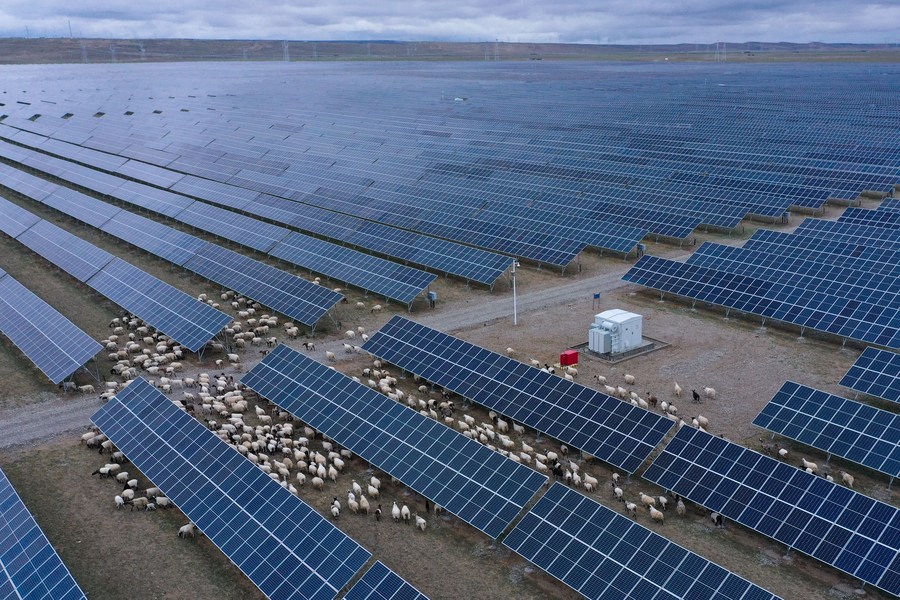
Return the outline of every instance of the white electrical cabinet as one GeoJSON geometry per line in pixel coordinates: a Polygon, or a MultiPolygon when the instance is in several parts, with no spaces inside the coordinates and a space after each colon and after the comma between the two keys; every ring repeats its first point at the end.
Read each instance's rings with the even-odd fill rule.
{"type": "Polygon", "coordinates": [[[611,309],[595,315],[595,319],[588,332],[588,346],[590,350],[602,354],[611,353],[615,354],[627,351],[640,346],[642,342],[642,319],[641,315],[618,309],[611,309]]]}

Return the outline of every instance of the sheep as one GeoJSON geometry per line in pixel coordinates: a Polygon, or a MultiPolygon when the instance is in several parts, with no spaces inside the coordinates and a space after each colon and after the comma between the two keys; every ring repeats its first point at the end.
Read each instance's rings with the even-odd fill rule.
{"type": "Polygon", "coordinates": [[[78,390],[79,392],[84,394],[91,393],[95,393],[95,389],[93,385],[89,384],[86,385],[78,386],[78,390]]]}
{"type": "Polygon", "coordinates": [[[335,353],[330,351],[326,351],[326,359],[331,362],[335,362],[336,361],[336,357],[335,353]]]}
{"type": "Polygon", "coordinates": [[[135,490],[131,488],[126,488],[128,489],[123,490],[121,494],[120,494],[123,499],[127,502],[134,500],[135,490]]]}
{"type": "Polygon", "coordinates": [[[586,491],[593,491],[598,485],[598,480],[590,475],[585,474],[583,480],[583,486],[586,491]]]}
{"type": "Polygon", "coordinates": [[[155,500],[156,506],[163,508],[170,508],[172,505],[171,500],[165,496],[157,496],[155,500]]]}
{"type": "Polygon", "coordinates": [[[789,453],[787,449],[785,448],[781,448],[777,443],[775,447],[777,450],[778,456],[785,461],[789,453]]]}
{"type": "Polygon", "coordinates": [[[801,456],[801,461],[804,469],[805,469],[812,473],[817,473],[818,468],[816,463],[809,461],[802,457],[801,456]]]}
{"type": "Polygon", "coordinates": [[[406,504],[404,504],[401,510],[401,518],[406,522],[404,523],[409,524],[411,515],[410,510],[406,504]]]}
{"type": "Polygon", "coordinates": [[[371,485],[370,484],[367,488],[367,494],[371,497],[376,499],[379,495],[379,489],[371,485]]]}
{"type": "Polygon", "coordinates": [[[704,394],[707,399],[714,400],[716,399],[717,394],[716,390],[712,387],[705,387],[704,390],[704,394]]]}
{"type": "Polygon", "coordinates": [[[381,486],[381,483],[379,479],[373,475],[370,479],[370,485],[376,489],[377,490],[379,490],[381,486]]]}
{"type": "Polygon", "coordinates": [[[853,488],[853,485],[855,480],[853,476],[847,472],[841,471],[842,480],[849,488],[853,488]]]}
{"type": "Polygon", "coordinates": [[[667,511],[667,507],[668,499],[664,496],[660,495],[657,499],[663,511],[667,511]]]}
{"type": "Polygon", "coordinates": [[[317,476],[316,476],[311,479],[311,483],[314,488],[318,490],[323,490],[324,488],[324,479],[317,476]]]}
{"type": "Polygon", "coordinates": [[[625,503],[625,507],[627,511],[631,514],[632,518],[636,518],[636,513],[637,505],[634,503],[629,501],[625,503]]]}
{"type": "Polygon", "coordinates": [[[648,506],[651,518],[655,521],[660,523],[664,523],[664,513],[656,509],[651,506],[648,506]]]}
{"type": "Polygon", "coordinates": [[[565,370],[565,373],[573,377],[575,377],[579,374],[576,368],[571,366],[567,366],[565,370]]]}
{"type": "Polygon", "coordinates": [[[624,377],[625,383],[631,385],[635,384],[636,380],[634,376],[629,374],[625,374],[624,377]]]}
{"type": "Polygon", "coordinates": [[[178,529],[178,538],[187,538],[189,535],[191,538],[195,537],[195,525],[191,522],[178,529]]]}
{"type": "Polygon", "coordinates": [[[425,532],[427,523],[426,520],[418,515],[415,515],[415,518],[416,528],[422,530],[420,531],[425,532]]]}
{"type": "MultiPolygon", "coordinates": [[[[303,346],[305,350],[310,351],[315,351],[316,348],[314,343],[310,342],[303,342],[302,346],[303,346]]],[[[326,355],[327,357],[327,352],[326,355]]]]}
{"type": "Polygon", "coordinates": [[[676,509],[677,514],[681,517],[685,516],[686,510],[686,508],[682,500],[679,498],[677,502],[676,509]]]}
{"type": "Polygon", "coordinates": [[[644,494],[642,491],[640,494],[640,499],[642,504],[649,507],[655,507],[656,503],[656,499],[651,496],[644,494]]]}
{"type": "Polygon", "coordinates": [[[623,489],[617,486],[613,486],[613,494],[616,500],[620,501],[624,501],[624,494],[623,489]]]}
{"type": "MultiPolygon", "coordinates": [[[[394,501],[391,512],[392,518],[394,522],[399,523],[401,515],[400,509],[394,501]]],[[[380,504],[379,507],[380,509],[380,504]]]]}
{"type": "Polygon", "coordinates": [[[119,495],[114,496],[114,501],[117,509],[121,508],[124,506],[125,502],[123,498],[119,495]]]}
{"type": "Polygon", "coordinates": [[[695,403],[700,403],[701,399],[700,395],[694,388],[692,391],[692,401],[695,403]]]}
{"type": "Polygon", "coordinates": [[[358,503],[359,503],[359,509],[368,515],[370,506],[368,501],[364,495],[360,495],[358,503]]]}
{"type": "Polygon", "coordinates": [[[600,384],[607,384],[607,380],[605,376],[601,375],[595,375],[596,381],[600,384]]]}
{"type": "Polygon", "coordinates": [[[507,356],[512,357],[517,352],[511,347],[507,347],[505,352],[507,356]]]}
{"type": "Polygon", "coordinates": [[[379,304],[374,304],[370,310],[370,314],[371,313],[381,312],[383,310],[383,306],[379,304]]]}
{"type": "Polygon", "coordinates": [[[139,498],[135,498],[130,502],[131,506],[131,512],[137,507],[139,509],[147,509],[148,503],[149,505],[149,500],[144,497],[139,498]]]}
{"type": "Polygon", "coordinates": [[[101,467],[91,473],[91,477],[92,476],[98,473],[101,479],[105,477],[110,477],[111,475],[110,471],[108,467],[101,467]]]}
{"type": "Polygon", "coordinates": [[[717,512],[710,513],[710,519],[712,520],[716,527],[724,527],[724,519],[721,514],[717,512]]]}
{"type": "Polygon", "coordinates": [[[708,419],[702,415],[698,414],[698,416],[694,418],[698,423],[700,427],[707,428],[709,423],[708,419]]]}
{"type": "Polygon", "coordinates": [[[683,394],[683,390],[681,386],[679,385],[677,381],[674,381],[674,392],[676,396],[680,398],[683,394]]]}
{"type": "Polygon", "coordinates": [[[115,475],[116,481],[119,483],[124,484],[129,480],[130,476],[128,472],[126,470],[115,475]]]}

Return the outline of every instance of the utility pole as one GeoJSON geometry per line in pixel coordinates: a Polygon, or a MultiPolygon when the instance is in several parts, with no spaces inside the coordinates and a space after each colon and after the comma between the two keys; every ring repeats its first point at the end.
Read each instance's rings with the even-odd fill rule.
{"type": "Polygon", "coordinates": [[[70,39],[74,39],[74,36],[72,30],[71,24],[71,20],[69,18],[68,22],[68,26],[70,39]]]}
{"type": "Polygon", "coordinates": [[[282,41],[283,53],[283,60],[286,62],[290,62],[289,43],[286,39],[285,41],[282,41]]]}

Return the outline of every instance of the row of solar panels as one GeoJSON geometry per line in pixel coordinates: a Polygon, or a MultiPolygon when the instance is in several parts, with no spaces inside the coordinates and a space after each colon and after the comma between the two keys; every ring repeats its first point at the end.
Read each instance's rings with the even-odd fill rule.
{"type": "Polygon", "coordinates": [[[791,235],[760,230],[741,248],[706,243],[684,263],[650,256],[643,257],[622,279],[648,287],[806,327],[890,348],[900,348],[900,251],[900,228],[807,218],[791,235]]]}
{"type": "MultiPolygon", "coordinates": [[[[343,295],[266,264],[146,218],[134,214],[71,189],[59,186],[5,165],[0,165],[3,186],[138,247],[252,299],[297,321],[311,327],[342,299],[343,295]]],[[[66,252],[56,254],[51,260],[78,276],[86,259],[66,252]],[[61,259],[75,264],[58,263],[61,259]]],[[[109,292],[132,294],[111,283],[109,292]]],[[[186,304],[183,299],[169,306],[176,307],[186,304]]],[[[192,350],[197,345],[184,344],[192,350]]],[[[160,302],[152,299],[153,306],[160,302]]]]}
{"type": "MultiPolygon", "coordinates": [[[[167,170],[154,165],[126,159],[110,164],[110,160],[118,157],[10,128],[2,127],[0,136],[33,148],[143,182],[147,185],[131,182],[122,185],[120,180],[89,170],[86,184],[76,179],[72,182],[118,198],[122,196],[173,199],[181,206],[184,199],[158,188],[170,188],[215,204],[239,210],[247,214],[260,217],[391,257],[490,285],[510,267],[513,258],[421,235],[315,207],[264,195],[225,184],[215,185],[215,193],[203,184],[204,180],[167,170]],[[105,180],[106,188],[98,186],[98,180],[105,180]]],[[[5,148],[11,160],[24,161],[29,157],[26,149],[5,148]]],[[[78,177],[87,169],[73,165],[64,172],[70,177],[78,177]]]]}
{"type": "MultiPolygon", "coordinates": [[[[173,162],[172,157],[162,162],[172,172],[153,165],[131,161],[115,169],[122,174],[211,202],[227,205],[242,211],[383,254],[491,285],[512,264],[510,257],[448,241],[454,237],[447,232],[456,231],[461,241],[477,246],[483,234],[465,224],[450,210],[434,214],[435,221],[428,226],[417,227],[409,220],[425,222],[422,211],[401,206],[381,206],[376,213],[335,202],[323,202],[329,194],[320,198],[259,181],[243,187],[227,183],[232,177],[217,176],[206,166],[196,164],[197,159],[178,155],[182,160],[173,162]],[[230,196],[238,202],[228,202],[230,196]]],[[[542,259],[552,264],[568,264],[586,245],[575,242],[554,241],[567,250],[561,254],[539,249],[546,242],[538,236],[513,234],[506,242],[490,249],[517,256],[542,259]],[[520,245],[525,250],[524,254],[518,251],[520,245]],[[544,252],[534,256],[528,253],[544,252]]],[[[3,134],[6,138],[100,168],[109,161],[99,153],[56,141],[49,143],[43,138],[20,132],[3,134]]],[[[625,251],[632,249],[640,238],[636,237],[625,251]]],[[[186,151],[193,157],[197,152],[191,149],[186,151]]]]}
{"type": "MultiPolygon", "coordinates": [[[[351,192],[347,184],[323,178],[321,172],[299,178],[285,178],[244,168],[235,174],[218,172],[213,163],[196,164],[196,160],[175,162],[180,155],[174,155],[163,161],[167,167],[267,194],[277,196],[430,235],[453,240],[545,263],[565,266],[588,244],[623,252],[631,251],[646,232],[646,228],[635,228],[619,223],[605,224],[595,220],[585,221],[568,219],[557,210],[551,222],[544,219],[550,213],[516,215],[493,210],[481,200],[472,198],[478,207],[467,206],[459,197],[451,198],[444,194],[434,194],[427,205],[420,201],[418,195],[367,186],[355,188],[357,192],[351,192]]],[[[33,128],[29,123],[15,123],[26,129],[33,128]]]]}
{"type": "MultiPolygon", "coordinates": [[[[0,331],[36,365],[54,384],[58,384],[80,368],[101,350],[102,346],[69,320],[7,273],[0,268],[0,331]]],[[[6,216],[0,214],[0,221],[6,216]]]]}
{"type": "MultiPolygon", "coordinates": [[[[482,516],[498,509],[501,514],[489,515],[492,525],[482,530],[502,532],[544,482],[546,477],[504,458],[477,443],[286,347],[280,347],[242,379],[252,388],[277,393],[273,400],[305,422],[326,424],[325,433],[343,445],[348,440],[348,447],[409,486],[437,502],[448,501],[460,517],[475,525],[482,516]],[[501,498],[505,493],[517,496],[497,503],[489,497],[501,498]],[[424,454],[411,456],[410,449],[424,454]]],[[[590,598],[680,598],[703,592],[707,598],[748,599],[773,598],[769,593],[557,483],[511,533],[505,544],[590,598]],[[597,540],[592,531],[616,537],[618,546],[583,548],[597,540]]],[[[255,470],[249,461],[227,449],[226,445],[179,410],[142,379],[118,395],[112,408],[104,407],[93,419],[142,471],[145,464],[160,473],[146,473],[230,557],[245,558],[239,541],[229,547],[220,540],[226,536],[246,540],[251,528],[237,523],[247,517],[219,497],[222,489],[229,489],[227,496],[239,496],[248,513],[258,506],[253,497],[264,497],[263,482],[267,479],[243,470],[255,470]],[[184,461],[201,450],[212,458],[204,470],[211,481],[236,472],[249,491],[221,484],[201,494],[203,480],[195,480],[195,469],[184,469],[184,461]],[[154,436],[164,439],[178,431],[177,442],[159,447],[154,436]],[[196,519],[194,514],[209,515],[213,512],[220,518],[207,524],[196,519]],[[152,411],[141,407],[147,397],[156,405],[152,411]],[[183,507],[180,495],[191,498],[183,507]]],[[[334,588],[343,582],[340,570],[352,555],[351,548],[345,548],[340,557],[312,564],[321,578],[335,578],[334,588]]],[[[280,511],[275,516],[258,517],[252,526],[261,528],[254,541],[265,545],[261,537],[277,525],[290,531],[291,519],[280,511]]],[[[321,549],[298,548],[313,543],[296,535],[293,553],[303,557],[321,549]]],[[[317,532],[325,549],[337,545],[323,532],[317,532]]],[[[267,591],[242,562],[235,561],[262,590],[267,591]]],[[[259,571],[268,573],[264,562],[259,571]]]]}
{"type": "Polygon", "coordinates": [[[231,319],[228,315],[196,299],[123,260],[33,214],[8,200],[0,197],[0,230],[71,275],[80,282],[84,283],[189,350],[196,352],[220,332],[231,319]]]}
{"type": "MultiPolygon", "coordinates": [[[[675,492],[786,543],[894,594],[900,590],[900,537],[888,535],[870,541],[871,534],[862,528],[867,518],[884,517],[887,524],[900,528],[898,510],[821,479],[828,489],[815,489],[815,494],[844,498],[854,509],[837,521],[840,528],[832,531],[820,528],[821,517],[816,517],[801,489],[783,490],[796,474],[808,474],[715,437],[717,444],[726,446],[704,454],[690,468],[680,463],[670,467],[668,455],[680,448],[689,428],[684,428],[651,466],[646,477],[675,492]],[[777,477],[770,483],[754,480],[745,485],[762,493],[750,511],[748,492],[736,497],[732,492],[738,488],[726,480],[715,496],[708,495],[715,487],[717,465],[731,478],[748,477],[741,461],[754,464],[763,459],[768,460],[757,469],[758,476],[777,477]],[[784,511],[786,501],[803,508],[800,512],[784,511]],[[782,493],[786,496],[780,504],[767,497],[782,493]]],[[[397,316],[368,340],[364,348],[378,357],[592,454],[600,459],[633,472],[663,438],[655,435],[636,465],[619,463],[615,453],[601,451],[594,454],[577,434],[590,430],[603,440],[633,429],[638,419],[619,416],[605,423],[584,419],[585,412],[564,389],[546,387],[544,380],[554,376],[397,316]],[[521,410],[525,407],[536,416],[555,415],[557,420],[550,428],[521,410]]],[[[755,421],[798,440],[894,476],[900,471],[900,429],[894,415],[788,382],[755,421]]],[[[610,544],[577,544],[560,524],[571,518],[577,531],[591,521],[583,515],[574,518],[562,509],[550,520],[526,517],[510,535],[512,547],[577,590],[591,597],[605,597],[610,581],[617,580],[613,594],[626,594],[636,586],[647,584],[634,576],[635,568],[622,568],[634,555],[634,549],[624,545],[618,559],[606,564],[602,555],[607,554],[610,544]],[[607,570],[596,571],[602,562],[607,570]]],[[[603,414],[604,398],[621,406],[637,408],[567,382],[577,398],[589,402],[591,415],[603,414]]],[[[594,540],[603,535],[594,527],[585,532],[585,539],[594,540]]],[[[622,446],[640,445],[641,441],[627,437],[622,446]]],[[[809,489],[817,478],[810,475],[802,490],[809,489]]],[[[582,501],[576,494],[575,505],[582,501]]]]}
{"type": "Polygon", "coordinates": [[[245,247],[275,256],[294,265],[408,304],[436,279],[434,275],[301,234],[224,209],[143,185],[36,152],[31,152],[20,160],[21,148],[0,142],[0,155],[22,165],[153,212],[158,213],[195,228],[235,242],[245,247]]]}
{"type": "MultiPolygon", "coordinates": [[[[349,583],[371,557],[371,553],[341,531],[307,504],[282,487],[186,412],[178,408],[147,381],[139,377],[92,416],[92,420],[135,465],[268,597],[275,599],[332,600],[349,583]]],[[[425,598],[382,564],[376,563],[344,598],[425,598]]]]}

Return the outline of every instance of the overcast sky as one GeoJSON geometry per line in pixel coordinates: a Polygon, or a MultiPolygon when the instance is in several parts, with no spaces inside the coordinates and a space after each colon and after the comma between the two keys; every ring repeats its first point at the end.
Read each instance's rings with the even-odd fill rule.
{"type": "Polygon", "coordinates": [[[131,0],[4,0],[0,5],[0,36],[68,37],[70,24],[75,37],[154,38],[203,38],[301,40],[363,40],[368,39],[478,41],[604,43],[693,43],[761,41],[887,43],[900,43],[900,0],[543,0],[317,0],[154,0],[147,2],[131,0]]]}

